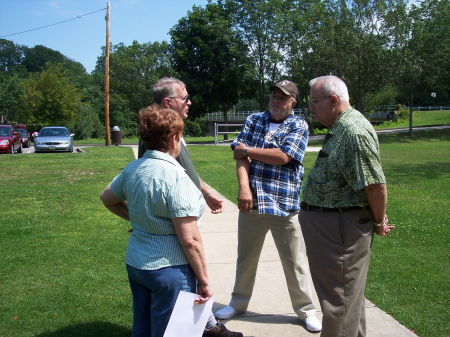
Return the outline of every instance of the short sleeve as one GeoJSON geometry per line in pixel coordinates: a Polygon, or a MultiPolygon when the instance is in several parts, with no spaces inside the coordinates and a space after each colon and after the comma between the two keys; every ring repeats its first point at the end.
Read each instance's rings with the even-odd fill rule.
{"type": "Polygon", "coordinates": [[[203,201],[201,200],[203,197],[201,193],[189,177],[186,175],[178,178],[177,182],[169,187],[167,194],[167,205],[169,212],[169,217],[174,218],[192,216],[199,217],[202,212],[202,205],[203,201]]]}
{"type": "Polygon", "coordinates": [[[299,163],[303,162],[304,153],[305,155],[306,147],[308,142],[309,134],[306,123],[302,120],[299,120],[291,124],[290,129],[287,133],[283,135],[283,139],[279,142],[279,149],[299,163]]]}
{"type": "Polygon", "coordinates": [[[380,184],[385,183],[385,177],[382,168],[378,146],[376,141],[369,136],[365,135],[357,134],[350,139],[345,146],[345,161],[341,167],[342,172],[349,185],[355,190],[360,190],[371,184],[380,184]]]}
{"type": "Polygon", "coordinates": [[[126,198],[124,188],[124,174],[122,171],[119,175],[114,178],[110,184],[110,188],[114,195],[118,198],[122,200],[126,200],[126,198]]]}

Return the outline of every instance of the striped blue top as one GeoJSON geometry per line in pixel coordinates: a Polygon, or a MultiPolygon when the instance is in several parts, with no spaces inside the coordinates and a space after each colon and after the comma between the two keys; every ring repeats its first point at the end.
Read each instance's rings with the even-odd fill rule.
{"type": "Polygon", "coordinates": [[[131,225],[133,229],[128,244],[126,255],[126,263],[138,269],[151,270],[188,263],[178,239],[171,219],[180,217],[195,216],[200,219],[205,207],[205,202],[201,193],[186,173],[182,166],[170,155],[156,150],[147,150],[143,157],[128,164],[118,176],[114,178],[110,185],[112,192],[119,198],[127,201],[131,225]]]}
{"type": "Polygon", "coordinates": [[[271,165],[252,159],[249,174],[249,181],[253,196],[254,209],[258,209],[259,214],[270,214],[280,216],[288,216],[290,212],[299,211],[300,202],[299,197],[304,171],[302,162],[309,138],[308,125],[304,119],[291,113],[273,133],[270,129],[271,119],[270,111],[251,114],[247,119],[241,132],[233,142],[232,146],[240,142],[250,147],[262,149],[277,148],[292,158],[290,162],[284,165],[271,165]]]}

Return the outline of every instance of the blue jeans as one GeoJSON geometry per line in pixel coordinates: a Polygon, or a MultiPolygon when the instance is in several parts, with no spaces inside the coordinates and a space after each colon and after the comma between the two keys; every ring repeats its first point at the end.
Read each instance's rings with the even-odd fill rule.
{"type": "Polygon", "coordinates": [[[133,320],[132,337],[161,337],[163,336],[168,323],[180,290],[195,293],[197,280],[193,271],[190,265],[182,265],[162,268],[157,270],[141,270],[126,264],[131,289],[133,297],[133,320]]]}

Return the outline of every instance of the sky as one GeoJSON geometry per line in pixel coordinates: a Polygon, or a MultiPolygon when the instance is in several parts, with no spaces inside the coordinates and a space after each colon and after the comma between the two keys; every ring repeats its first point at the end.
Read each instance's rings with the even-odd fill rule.
{"type": "MultiPolygon", "coordinates": [[[[36,45],[41,45],[60,52],[71,59],[81,63],[89,73],[93,71],[98,58],[101,54],[101,47],[106,45],[106,9],[108,0],[0,0],[0,38],[12,41],[16,44],[32,47],[36,45]]],[[[110,0],[110,42],[114,45],[121,43],[128,46],[135,40],[142,44],[165,41],[170,41],[169,31],[179,20],[187,15],[194,5],[204,7],[209,0],[110,0]]]]}

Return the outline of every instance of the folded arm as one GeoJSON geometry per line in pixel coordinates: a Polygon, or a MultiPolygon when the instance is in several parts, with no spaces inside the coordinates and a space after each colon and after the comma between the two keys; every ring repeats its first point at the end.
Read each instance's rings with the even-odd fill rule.
{"type": "Polygon", "coordinates": [[[244,144],[239,142],[237,146],[234,147],[234,160],[242,159],[246,157],[250,157],[251,158],[267,164],[274,165],[284,165],[290,162],[293,159],[278,148],[267,148],[263,149],[251,147],[248,147],[244,144]],[[244,155],[244,149],[248,149],[247,155],[244,155]]]}

